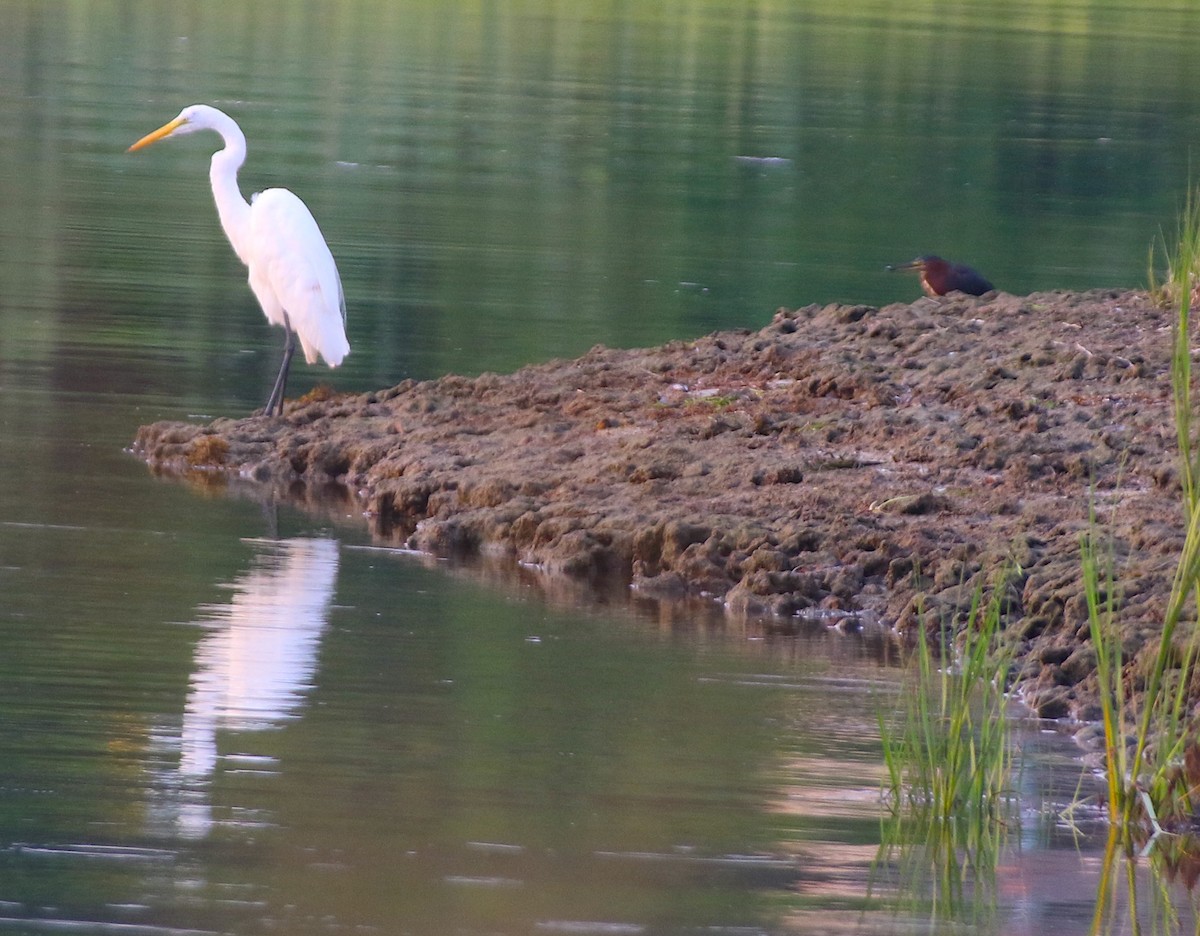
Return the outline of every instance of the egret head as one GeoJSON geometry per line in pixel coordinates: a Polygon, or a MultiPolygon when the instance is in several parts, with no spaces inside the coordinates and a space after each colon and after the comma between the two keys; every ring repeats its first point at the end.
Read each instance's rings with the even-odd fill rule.
{"type": "Polygon", "coordinates": [[[215,108],[202,104],[194,104],[183,109],[179,115],[161,127],[143,137],[129,147],[127,152],[133,152],[160,140],[205,129],[217,129],[222,117],[228,118],[215,108]]]}

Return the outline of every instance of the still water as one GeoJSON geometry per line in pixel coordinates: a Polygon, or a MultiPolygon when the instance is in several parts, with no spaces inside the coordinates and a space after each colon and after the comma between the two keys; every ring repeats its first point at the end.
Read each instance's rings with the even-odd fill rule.
{"type": "MultiPolygon", "coordinates": [[[[347,504],[302,511],[155,479],[122,451],[143,422],[245,415],[265,400],[279,350],[217,225],[206,178],[209,141],[193,136],[130,157],[124,148],[195,100],[227,108],[250,138],[244,190],[286,184],[308,201],[338,259],[349,300],[351,357],[336,373],[296,366],[292,391],[332,378],[338,389],[369,390],[405,379],[513,368],[603,343],[632,346],[765,323],[779,304],[912,299],[916,283],[883,273],[884,264],[935,251],[975,264],[1008,291],[1142,284],[1149,241],[1174,220],[1200,129],[1200,19],[1187,2],[735,2],[203,2],[3,0],[0,28],[0,932],[749,933],[891,931],[901,925],[867,886],[879,839],[877,711],[897,682],[883,650],[839,636],[757,641],[702,612],[584,604],[546,583],[457,572],[373,547],[347,504]]],[[[1074,841],[1056,817],[1080,776],[1066,743],[1033,727],[1023,734],[1022,819],[998,867],[996,933],[1086,932],[1095,877],[1090,838],[1074,841]]]]}

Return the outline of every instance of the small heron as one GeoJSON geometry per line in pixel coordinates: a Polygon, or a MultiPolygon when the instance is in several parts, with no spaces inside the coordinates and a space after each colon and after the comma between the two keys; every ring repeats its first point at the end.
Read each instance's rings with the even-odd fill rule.
{"type": "Polygon", "coordinates": [[[985,277],[972,267],[963,264],[953,263],[935,255],[925,255],[906,263],[886,266],[887,270],[898,271],[919,270],[921,283],[924,291],[928,296],[941,296],[953,291],[957,291],[974,296],[980,296],[994,289],[993,285],[985,277]]]}

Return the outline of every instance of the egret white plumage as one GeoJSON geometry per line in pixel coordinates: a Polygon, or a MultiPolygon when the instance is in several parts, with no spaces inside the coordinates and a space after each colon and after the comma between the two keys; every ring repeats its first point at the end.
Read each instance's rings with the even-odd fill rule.
{"type": "Polygon", "coordinates": [[[283,327],[286,333],[283,360],[265,409],[267,416],[281,412],[286,381],[297,337],[309,364],[315,363],[319,355],[331,368],[339,366],[350,350],[345,331],[346,313],[343,289],[334,259],[311,212],[299,198],[287,189],[271,188],[257,194],[248,203],[238,188],[237,174],[246,157],[246,138],[235,121],[217,108],[197,103],[183,109],[176,118],[131,145],[129,153],[168,137],[204,130],[216,131],[225,145],[211,157],[210,180],[220,222],[235,252],[249,270],[249,284],[269,322],[283,327]]]}

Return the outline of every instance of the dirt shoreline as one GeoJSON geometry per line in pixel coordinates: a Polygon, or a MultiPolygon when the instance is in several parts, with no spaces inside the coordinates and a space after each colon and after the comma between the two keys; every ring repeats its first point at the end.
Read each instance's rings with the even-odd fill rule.
{"type": "Polygon", "coordinates": [[[883,307],[833,305],[781,311],[760,331],[725,332],[648,349],[594,349],[578,359],[529,366],[511,375],[449,376],[360,395],[293,401],[281,419],[216,420],[208,426],[160,422],[140,429],[133,448],[155,471],[248,479],[300,494],[342,485],[354,494],[377,538],[440,556],[503,556],[575,579],[624,583],[649,596],[712,598],[734,616],[761,616],[779,630],[807,615],[841,626],[912,629],[919,613],[952,616],[1010,565],[1008,625],[1022,637],[1018,682],[1023,697],[1041,716],[1095,718],[1094,656],[1087,641],[1079,546],[1093,504],[1117,562],[1122,625],[1133,668],[1154,646],[1183,535],[1169,370],[1172,315],[1137,292],[1107,291],[929,299],[883,307]]]}

